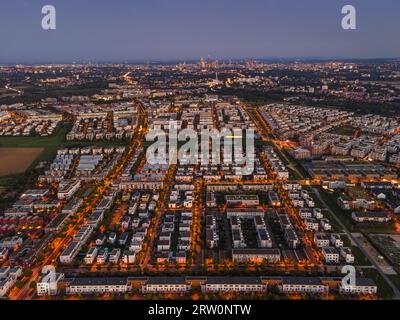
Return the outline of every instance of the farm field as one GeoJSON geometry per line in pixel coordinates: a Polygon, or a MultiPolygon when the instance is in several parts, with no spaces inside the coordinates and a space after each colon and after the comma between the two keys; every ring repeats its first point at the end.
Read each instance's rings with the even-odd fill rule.
{"type": "Polygon", "coordinates": [[[22,173],[26,171],[34,160],[43,152],[43,148],[0,148],[0,176],[4,176],[13,174],[22,173]]]}

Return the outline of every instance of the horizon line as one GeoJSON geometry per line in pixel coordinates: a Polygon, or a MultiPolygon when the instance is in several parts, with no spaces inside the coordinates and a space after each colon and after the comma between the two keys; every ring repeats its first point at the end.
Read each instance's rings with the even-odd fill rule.
{"type": "MultiPolygon", "coordinates": [[[[196,58],[188,58],[186,59],[182,58],[160,59],[112,59],[108,60],[104,59],[72,59],[68,61],[64,60],[56,60],[52,61],[48,60],[38,61],[0,61],[0,65],[29,65],[52,64],[130,64],[155,64],[159,63],[163,64],[178,63],[190,63],[197,62],[203,57],[198,57],[196,58]]],[[[400,60],[400,56],[396,57],[397,56],[391,57],[390,56],[384,57],[346,57],[336,56],[328,57],[308,56],[298,57],[295,56],[291,57],[241,57],[237,58],[215,57],[210,59],[211,61],[230,62],[238,62],[256,60],[261,61],[269,61],[273,62],[280,61],[288,62],[303,61],[312,61],[316,62],[319,61],[323,62],[332,61],[361,61],[384,60],[400,60]]]]}

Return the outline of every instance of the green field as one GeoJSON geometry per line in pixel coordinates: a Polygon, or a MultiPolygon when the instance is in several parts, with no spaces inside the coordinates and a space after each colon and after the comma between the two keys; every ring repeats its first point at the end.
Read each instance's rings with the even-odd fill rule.
{"type": "Polygon", "coordinates": [[[341,209],[337,203],[338,196],[339,196],[337,192],[332,193],[323,189],[322,188],[318,186],[317,188],[319,189],[321,197],[337,217],[350,231],[354,231],[356,230],[356,226],[354,222],[351,217],[351,213],[341,209]]]}
{"type": "Polygon", "coordinates": [[[389,277],[395,285],[396,287],[400,289],[400,275],[389,275],[389,277]]]}
{"type": "Polygon", "coordinates": [[[376,269],[364,269],[363,271],[366,276],[374,280],[376,284],[378,287],[378,295],[380,298],[387,299],[392,299],[394,295],[393,289],[379,273],[376,269]]]}
{"type": "Polygon", "coordinates": [[[59,128],[55,134],[51,136],[45,137],[34,136],[26,137],[3,137],[5,136],[0,137],[0,147],[35,147],[50,148],[54,148],[58,147],[65,141],[65,137],[69,129],[68,125],[63,127],[59,128]]]}
{"type": "Polygon", "coordinates": [[[337,127],[331,130],[330,133],[335,134],[347,136],[352,136],[354,134],[355,130],[356,129],[350,126],[339,126],[341,127],[337,127]]]}
{"type": "Polygon", "coordinates": [[[355,258],[355,263],[356,265],[365,266],[370,266],[371,264],[371,262],[369,260],[359,248],[355,246],[351,246],[351,250],[355,258]]]}

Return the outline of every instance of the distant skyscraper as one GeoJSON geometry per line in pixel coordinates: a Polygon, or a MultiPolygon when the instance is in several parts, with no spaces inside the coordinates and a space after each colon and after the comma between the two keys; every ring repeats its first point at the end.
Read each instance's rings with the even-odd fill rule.
{"type": "Polygon", "coordinates": [[[203,57],[200,59],[200,60],[199,64],[202,69],[205,69],[207,66],[207,64],[203,57]]]}

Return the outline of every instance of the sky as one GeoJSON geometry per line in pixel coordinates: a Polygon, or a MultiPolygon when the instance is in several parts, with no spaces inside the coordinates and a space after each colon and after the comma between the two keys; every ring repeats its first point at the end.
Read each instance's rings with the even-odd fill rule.
{"type": "Polygon", "coordinates": [[[0,0],[0,63],[79,62],[124,62],[147,61],[194,60],[209,56],[216,59],[267,58],[373,58],[400,57],[400,18],[400,0],[189,0],[0,0]],[[343,30],[341,26],[341,8],[348,3],[357,9],[357,30],[343,30]],[[57,30],[46,31],[41,28],[42,6],[52,4],[56,8],[57,30]]]}

